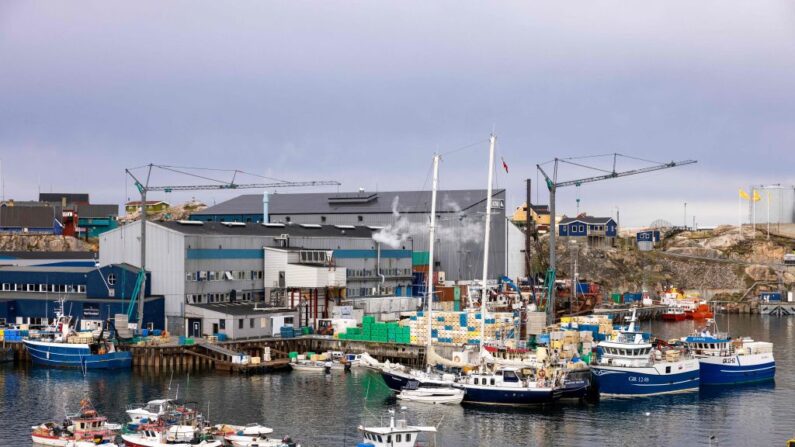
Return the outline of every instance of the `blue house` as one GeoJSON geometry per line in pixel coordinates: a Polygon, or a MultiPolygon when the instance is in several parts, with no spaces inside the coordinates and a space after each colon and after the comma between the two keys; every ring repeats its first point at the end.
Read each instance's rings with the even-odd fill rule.
{"type": "Polygon", "coordinates": [[[562,238],[580,241],[587,244],[590,247],[603,247],[614,246],[618,230],[618,224],[610,217],[594,217],[585,215],[581,215],[573,218],[564,217],[558,224],[558,235],[562,238]]]}
{"type": "MultiPolygon", "coordinates": [[[[126,314],[135,290],[139,269],[127,264],[113,264],[100,267],[92,266],[16,266],[0,267],[0,324],[27,324],[35,327],[48,324],[54,318],[56,300],[62,296],[66,301],[66,312],[76,320],[77,327],[82,330],[91,330],[116,314],[126,314]]],[[[164,328],[164,302],[162,296],[150,296],[150,273],[146,274],[145,288],[144,327],[164,328]]],[[[129,321],[135,322],[138,314],[134,312],[129,321]]]]}

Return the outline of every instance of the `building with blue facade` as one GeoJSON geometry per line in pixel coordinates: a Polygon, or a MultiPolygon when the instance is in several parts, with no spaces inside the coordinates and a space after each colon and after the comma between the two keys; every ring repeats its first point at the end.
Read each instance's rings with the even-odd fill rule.
{"type": "MultiPolygon", "coordinates": [[[[251,336],[257,332],[270,335],[275,325],[266,319],[286,317],[297,308],[301,309],[298,320],[303,325],[313,325],[319,318],[329,318],[332,306],[349,299],[400,295],[401,299],[411,300],[412,270],[412,251],[408,248],[383,247],[372,237],[382,227],[372,226],[231,222],[190,221],[148,222],[147,227],[146,267],[152,274],[152,293],[165,296],[165,313],[168,331],[175,334],[213,334],[215,329],[221,330],[221,320],[239,320],[233,315],[241,308],[230,304],[260,303],[258,311],[265,307],[287,311],[281,314],[264,317],[247,317],[238,332],[251,336]],[[230,311],[228,317],[217,316],[225,309],[230,311]]],[[[100,239],[100,263],[105,264],[127,263],[140,265],[140,222],[135,222],[101,234],[100,239]]]]}
{"type": "MultiPolygon", "coordinates": [[[[54,319],[55,303],[60,296],[66,299],[66,312],[73,316],[79,329],[89,331],[116,314],[127,314],[140,270],[128,264],[115,264],[100,267],[94,266],[0,266],[0,324],[27,324],[32,326],[45,325],[54,319]]],[[[144,327],[164,328],[164,297],[151,296],[150,275],[146,274],[145,287],[145,304],[144,327]]],[[[134,311],[129,321],[134,322],[137,316],[134,311]]]]}
{"type": "Polygon", "coordinates": [[[574,218],[564,217],[558,224],[558,236],[566,240],[572,240],[586,244],[590,247],[609,247],[614,246],[618,231],[617,223],[610,217],[596,217],[581,215],[574,218]]]}

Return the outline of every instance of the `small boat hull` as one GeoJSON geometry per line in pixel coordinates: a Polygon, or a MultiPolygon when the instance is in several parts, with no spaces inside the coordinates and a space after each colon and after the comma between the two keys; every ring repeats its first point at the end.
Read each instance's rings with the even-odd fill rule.
{"type": "Polygon", "coordinates": [[[568,373],[563,385],[563,391],[561,399],[582,399],[588,396],[591,386],[591,372],[587,369],[579,371],[572,371],[568,373]]]}
{"type": "Polygon", "coordinates": [[[388,387],[394,391],[399,391],[403,388],[408,384],[409,380],[412,380],[408,374],[404,374],[383,370],[382,369],[381,375],[385,383],[388,387]]]}
{"type": "Polygon", "coordinates": [[[130,435],[122,435],[122,439],[126,447],[203,447],[223,447],[223,441],[203,441],[198,444],[171,442],[167,443],[132,434],[130,435]]]}
{"type": "Polygon", "coordinates": [[[706,358],[700,359],[700,381],[702,385],[709,386],[731,385],[769,381],[774,380],[775,376],[776,365],[771,354],[762,354],[758,355],[706,358]]]}
{"type": "Polygon", "coordinates": [[[130,369],[132,364],[132,353],[119,351],[103,354],[92,354],[88,344],[78,344],[43,342],[28,340],[23,340],[33,362],[35,364],[53,367],[91,369],[130,369]]]}
{"type": "Polygon", "coordinates": [[[423,389],[414,390],[402,390],[397,396],[397,398],[406,401],[433,404],[459,404],[463,401],[465,393],[464,390],[451,388],[423,389]]]}
{"type": "Polygon", "coordinates": [[[601,396],[608,397],[639,397],[695,391],[699,388],[699,367],[696,359],[669,365],[664,364],[646,367],[591,366],[594,384],[601,396]],[[667,367],[671,368],[672,373],[665,373],[667,367]]]}

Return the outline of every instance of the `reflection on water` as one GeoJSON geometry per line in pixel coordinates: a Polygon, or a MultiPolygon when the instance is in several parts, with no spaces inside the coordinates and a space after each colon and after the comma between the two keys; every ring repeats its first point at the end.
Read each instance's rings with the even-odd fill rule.
{"type": "MultiPolygon", "coordinates": [[[[441,423],[438,441],[444,446],[589,445],[708,445],[711,435],[721,445],[780,445],[794,433],[791,422],[795,417],[795,385],[792,372],[795,361],[790,349],[795,335],[795,318],[776,318],[734,315],[729,318],[718,316],[721,328],[728,326],[732,333],[774,342],[778,369],[776,382],[724,389],[704,388],[698,393],[634,399],[605,399],[596,404],[566,404],[548,408],[520,409],[467,406],[434,406],[396,401],[379,376],[365,371],[327,377],[315,374],[285,373],[247,377],[210,372],[175,375],[169,394],[170,374],[147,372],[90,372],[84,376],[77,371],[6,365],[0,367],[0,446],[29,445],[30,426],[49,420],[58,421],[74,410],[81,397],[90,396],[99,410],[115,421],[124,421],[126,404],[176,394],[200,402],[212,421],[239,424],[259,422],[274,428],[277,434],[289,434],[306,445],[329,446],[353,446],[360,440],[356,428],[361,422],[377,423],[388,407],[404,406],[411,422],[433,425],[441,423]]],[[[647,322],[643,327],[664,338],[682,337],[692,331],[695,325],[691,320],[679,323],[647,322]]]]}

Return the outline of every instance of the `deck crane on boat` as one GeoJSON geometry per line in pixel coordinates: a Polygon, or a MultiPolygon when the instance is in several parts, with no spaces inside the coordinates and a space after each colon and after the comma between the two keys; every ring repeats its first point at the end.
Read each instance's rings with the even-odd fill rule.
{"type": "Polygon", "coordinates": [[[141,253],[140,270],[127,312],[128,318],[132,316],[137,303],[137,318],[140,330],[143,320],[145,290],[146,248],[146,225],[147,217],[146,208],[147,192],[158,191],[169,193],[177,191],[222,190],[259,189],[267,190],[273,188],[327,186],[341,186],[339,181],[289,181],[252,174],[237,169],[229,170],[182,167],[152,164],[150,163],[139,168],[147,168],[145,180],[141,181],[132,173],[138,168],[131,168],[125,169],[125,173],[131,177],[141,197],[141,253]],[[215,182],[211,184],[154,186],[150,182],[153,168],[159,169],[215,182]],[[231,180],[221,180],[189,172],[191,170],[200,170],[233,172],[231,180]],[[238,174],[242,174],[269,179],[278,181],[269,183],[236,183],[238,174]]]}
{"type": "Polygon", "coordinates": [[[555,289],[554,285],[556,274],[556,229],[555,215],[556,193],[558,188],[570,186],[580,186],[585,183],[589,183],[672,168],[697,163],[696,160],[673,161],[665,163],[653,162],[652,166],[618,172],[615,170],[618,157],[649,162],[649,160],[644,160],[629,156],[614,153],[608,155],[613,157],[612,170],[607,170],[586,165],[579,162],[575,162],[576,158],[555,158],[551,161],[553,165],[552,176],[548,175],[541,166],[541,164],[537,164],[537,170],[544,176],[549,193],[550,224],[549,239],[549,265],[545,281],[545,285],[547,289],[547,300],[546,307],[548,324],[554,324],[556,318],[555,311],[555,289]],[[575,166],[604,172],[604,174],[590,177],[564,181],[558,181],[558,169],[560,162],[575,166]]]}

